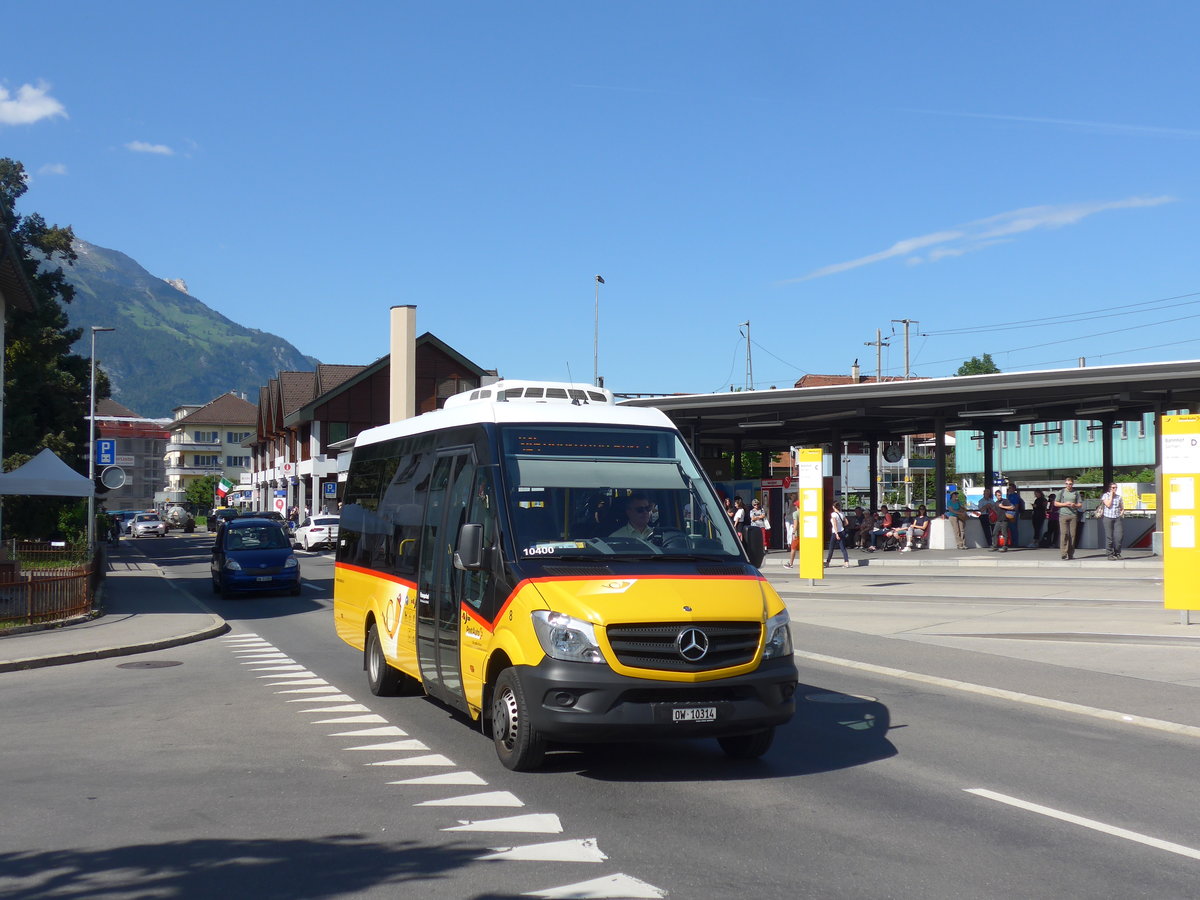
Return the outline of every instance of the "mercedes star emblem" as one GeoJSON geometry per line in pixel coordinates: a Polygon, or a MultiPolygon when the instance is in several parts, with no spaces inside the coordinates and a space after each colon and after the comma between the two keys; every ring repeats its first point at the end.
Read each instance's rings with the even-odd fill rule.
{"type": "Polygon", "coordinates": [[[681,631],[676,640],[677,647],[682,658],[690,662],[697,662],[705,657],[709,649],[709,638],[704,632],[696,628],[688,628],[681,631]]]}

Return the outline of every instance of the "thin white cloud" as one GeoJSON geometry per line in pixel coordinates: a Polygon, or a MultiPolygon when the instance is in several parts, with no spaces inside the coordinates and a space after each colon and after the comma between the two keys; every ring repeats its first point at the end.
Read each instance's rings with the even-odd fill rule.
{"type": "Polygon", "coordinates": [[[976,220],[955,228],[898,241],[885,250],[844,262],[821,267],[803,276],[786,280],[781,283],[796,283],[840,273],[903,255],[910,265],[957,257],[995,245],[1012,241],[1012,236],[1040,229],[1058,228],[1076,224],[1092,215],[1113,210],[1152,207],[1174,202],[1177,198],[1169,196],[1136,197],[1115,201],[1025,207],[976,220]],[[917,253],[931,247],[927,253],[917,253]]]}
{"type": "Polygon", "coordinates": [[[174,154],[174,150],[169,146],[162,144],[152,144],[147,142],[135,140],[125,144],[126,149],[138,153],[145,153],[170,156],[174,154]]]}
{"type": "Polygon", "coordinates": [[[68,169],[66,165],[62,163],[43,164],[38,170],[38,175],[68,175],[68,169]]]}
{"type": "Polygon", "coordinates": [[[1191,139],[1200,138],[1200,130],[1157,126],[1148,126],[1046,117],[1023,116],[983,113],[960,112],[924,109],[907,109],[903,111],[931,115],[1048,125],[1096,133],[1133,136],[1185,138],[1191,139]]]}
{"type": "Polygon", "coordinates": [[[49,95],[50,85],[40,81],[37,86],[25,84],[18,88],[15,95],[0,85],[0,125],[19,125],[32,124],[43,119],[67,116],[64,105],[49,95]]]}

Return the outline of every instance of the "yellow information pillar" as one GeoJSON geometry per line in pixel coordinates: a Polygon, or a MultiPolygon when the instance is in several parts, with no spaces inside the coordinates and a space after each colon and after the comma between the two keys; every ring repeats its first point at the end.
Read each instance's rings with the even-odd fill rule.
{"type": "Polygon", "coordinates": [[[823,451],[819,448],[806,448],[798,450],[798,466],[797,479],[799,510],[798,535],[798,573],[801,578],[824,579],[823,557],[824,549],[824,513],[822,467],[823,451]]]}
{"type": "Polygon", "coordinates": [[[1200,529],[1200,415],[1163,415],[1160,428],[1163,507],[1164,600],[1166,609],[1191,610],[1197,608],[1196,586],[1200,576],[1200,548],[1197,543],[1200,529]]]}

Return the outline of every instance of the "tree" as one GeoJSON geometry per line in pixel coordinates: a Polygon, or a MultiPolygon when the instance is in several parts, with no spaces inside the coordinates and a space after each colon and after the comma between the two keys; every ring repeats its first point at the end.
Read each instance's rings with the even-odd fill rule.
{"type": "Polygon", "coordinates": [[[217,485],[221,477],[217,475],[208,475],[191,482],[186,489],[185,498],[188,503],[194,504],[196,509],[203,510],[210,508],[213,504],[217,485]]]}
{"type": "MultiPolygon", "coordinates": [[[[39,214],[17,215],[16,202],[27,190],[25,170],[20,162],[0,157],[0,227],[7,230],[35,299],[35,311],[7,312],[4,371],[4,470],[12,470],[47,447],[78,471],[83,471],[88,422],[90,361],[69,350],[82,335],[82,329],[70,328],[63,304],[71,302],[74,292],[57,263],[71,264],[76,257],[72,246],[74,239],[72,228],[48,225],[39,214]]],[[[41,537],[60,532],[60,509],[78,501],[43,498],[12,498],[6,502],[5,531],[8,536],[41,537]]],[[[109,396],[108,380],[98,369],[96,382],[97,398],[109,396]]]]}
{"type": "Polygon", "coordinates": [[[995,364],[989,353],[984,353],[982,357],[974,356],[969,360],[964,362],[956,372],[956,376],[963,376],[998,373],[1001,371],[995,364]]]}

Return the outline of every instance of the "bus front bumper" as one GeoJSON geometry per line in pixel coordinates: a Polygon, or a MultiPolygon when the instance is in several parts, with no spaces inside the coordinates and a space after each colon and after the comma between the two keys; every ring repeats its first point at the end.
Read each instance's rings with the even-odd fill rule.
{"type": "Polygon", "coordinates": [[[545,659],[538,665],[519,667],[534,727],[548,739],[572,742],[708,737],[750,733],[786,723],[794,714],[798,673],[791,656],[763,662],[755,672],[696,684],[634,678],[618,674],[605,666],[545,659]]]}

